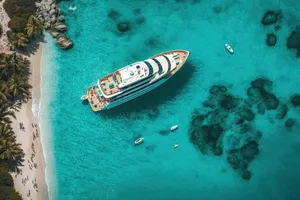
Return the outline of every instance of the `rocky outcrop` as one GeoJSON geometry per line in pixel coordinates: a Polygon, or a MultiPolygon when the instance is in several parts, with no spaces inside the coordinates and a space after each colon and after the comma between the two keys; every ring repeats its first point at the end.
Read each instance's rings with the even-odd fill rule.
{"type": "Polygon", "coordinates": [[[60,33],[56,31],[50,31],[50,35],[54,38],[56,38],[60,33]]]}
{"type": "Polygon", "coordinates": [[[37,10],[37,15],[38,19],[42,22],[46,30],[47,29],[48,29],[54,24],[58,21],[58,17],[60,16],[60,10],[57,6],[54,0],[50,0],[46,1],[45,0],[40,2],[36,2],[37,10]]]}
{"type": "Polygon", "coordinates": [[[63,49],[65,50],[70,49],[73,45],[73,44],[72,40],[68,39],[64,34],[58,34],[56,38],[56,41],[59,46],[63,49]]]}
{"type": "Polygon", "coordinates": [[[68,28],[65,24],[61,23],[58,23],[54,25],[54,29],[59,32],[64,32],[68,30],[68,28]]]}
{"type": "Polygon", "coordinates": [[[54,0],[43,0],[40,2],[36,2],[37,12],[37,16],[40,21],[43,25],[46,30],[47,30],[51,29],[50,33],[52,37],[57,39],[56,40],[57,44],[63,49],[69,49],[73,46],[73,42],[64,35],[59,33],[62,33],[68,30],[68,27],[63,23],[64,21],[64,16],[61,15],[59,7],[56,5],[56,1],[54,0]]]}

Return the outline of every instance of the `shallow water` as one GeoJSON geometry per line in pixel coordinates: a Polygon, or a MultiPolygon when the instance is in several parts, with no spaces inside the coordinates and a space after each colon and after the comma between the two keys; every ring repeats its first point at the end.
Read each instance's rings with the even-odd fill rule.
{"type": "MultiPolygon", "coordinates": [[[[255,127],[263,132],[263,136],[259,143],[260,153],[251,164],[249,168],[253,174],[250,181],[243,180],[227,163],[225,154],[220,157],[204,155],[190,143],[188,132],[193,111],[203,109],[202,103],[208,96],[210,87],[214,84],[224,84],[235,96],[246,98],[246,91],[251,81],[263,75],[273,81],[273,91],[282,103],[288,103],[290,96],[299,90],[300,80],[300,72],[299,63],[294,52],[286,48],[286,39],[300,17],[297,13],[296,1],[289,0],[283,1],[245,1],[227,0],[210,2],[191,0],[158,0],[150,2],[141,0],[131,1],[119,1],[75,0],[59,3],[69,27],[68,36],[74,40],[74,48],[66,52],[59,50],[48,36],[43,63],[42,93],[43,121],[50,121],[51,136],[44,136],[44,142],[48,149],[46,153],[48,182],[50,199],[88,199],[133,200],[138,199],[151,200],[238,199],[298,199],[298,184],[300,180],[300,163],[298,158],[300,147],[299,124],[291,130],[285,129],[283,120],[274,120],[274,111],[255,118],[255,127]],[[191,52],[189,59],[182,70],[160,87],[141,97],[108,111],[101,113],[93,113],[89,106],[81,102],[80,98],[97,79],[125,65],[171,49],[185,49],[191,52]],[[280,30],[275,32],[273,26],[264,27],[259,23],[266,9],[281,9],[284,15],[280,30]],[[117,32],[116,23],[123,20],[131,22],[131,31],[123,34],[117,32]],[[265,44],[266,34],[272,32],[276,33],[278,41],[275,47],[270,48],[265,44]],[[106,17],[112,7],[122,14],[115,21],[106,17]],[[164,136],[158,132],[168,129],[175,124],[179,124],[179,130],[164,136]],[[134,139],[140,136],[145,137],[145,144],[136,147],[132,145],[134,139]],[[235,55],[230,55],[224,48],[224,43],[228,43],[235,49],[235,55]],[[77,5],[77,11],[69,11],[67,7],[77,5]],[[179,149],[174,150],[172,147],[174,143],[180,143],[179,149]]],[[[288,116],[300,119],[300,112],[289,105],[290,109],[288,116]]]]}

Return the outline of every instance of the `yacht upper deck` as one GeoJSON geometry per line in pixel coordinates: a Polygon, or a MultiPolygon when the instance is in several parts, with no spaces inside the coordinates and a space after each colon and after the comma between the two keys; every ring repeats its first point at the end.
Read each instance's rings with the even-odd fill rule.
{"type": "Polygon", "coordinates": [[[150,75],[150,71],[144,62],[138,62],[134,64],[123,68],[119,70],[119,72],[121,76],[122,82],[118,85],[120,89],[130,85],[147,77],[150,75]]]}
{"type": "Polygon", "coordinates": [[[162,53],[142,61],[140,61],[122,68],[117,71],[106,76],[98,80],[98,86],[102,93],[105,98],[111,98],[116,96],[127,90],[130,86],[143,81],[146,83],[150,78],[150,83],[159,79],[165,76],[171,75],[184,64],[186,60],[188,55],[188,51],[179,50],[162,53]]]}

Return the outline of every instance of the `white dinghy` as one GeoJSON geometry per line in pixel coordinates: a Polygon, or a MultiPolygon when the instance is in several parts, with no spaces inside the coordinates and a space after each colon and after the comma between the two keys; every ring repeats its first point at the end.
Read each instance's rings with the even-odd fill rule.
{"type": "Polygon", "coordinates": [[[87,95],[83,95],[82,97],[81,95],[81,100],[83,101],[88,99],[88,96],[87,95]]]}
{"type": "Polygon", "coordinates": [[[180,145],[178,144],[174,144],[173,147],[173,149],[175,149],[180,145]]]}
{"type": "Polygon", "coordinates": [[[178,127],[178,125],[174,125],[169,129],[172,131],[176,130],[178,127]]]}
{"type": "Polygon", "coordinates": [[[142,144],[144,142],[144,138],[139,138],[135,140],[134,144],[137,145],[142,144]]]}
{"type": "Polygon", "coordinates": [[[233,49],[232,48],[229,44],[225,44],[226,49],[232,54],[234,53],[233,49]]]}
{"type": "Polygon", "coordinates": [[[77,8],[76,6],[72,7],[70,5],[69,10],[75,11],[77,8]]]}

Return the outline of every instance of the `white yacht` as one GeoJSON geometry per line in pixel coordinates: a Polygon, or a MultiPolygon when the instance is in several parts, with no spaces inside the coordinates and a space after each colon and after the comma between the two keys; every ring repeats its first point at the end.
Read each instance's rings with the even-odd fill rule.
{"type": "Polygon", "coordinates": [[[97,85],[88,88],[87,93],[87,99],[93,111],[97,111],[106,110],[115,107],[128,101],[136,98],[154,89],[162,84],[179,71],[186,61],[189,55],[189,51],[181,50],[174,50],[159,54],[145,60],[131,64],[101,78],[97,81],[97,85]]]}

